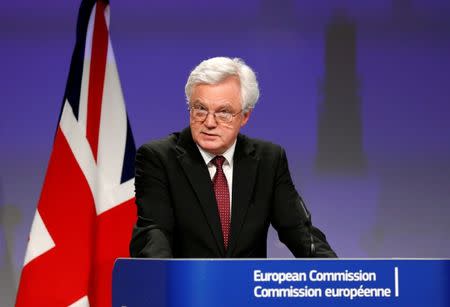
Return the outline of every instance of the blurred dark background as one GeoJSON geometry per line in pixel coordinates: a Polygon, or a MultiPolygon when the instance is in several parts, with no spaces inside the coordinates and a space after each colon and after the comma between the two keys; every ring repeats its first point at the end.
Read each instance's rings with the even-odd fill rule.
{"type": "MultiPolygon", "coordinates": [[[[189,123],[184,97],[184,84],[191,69],[204,59],[215,56],[241,57],[256,71],[260,82],[262,96],[244,133],[278,143],[286,148],[294,181],[313,215],[313,222],[323,230],[339,256],[347,258],[408,257],[450,257],[450,2],[442,0],[319,1],[305,0],[229,0],[224,2],[167,0],[112,1],[110,31],[131,125],[138,145],[181,129],[189,123]]],[[[0,57],[1,107],[0,136],[0,306],[13,305],[30,229],[49,158],[74,44],[79,1],[3,1],[0,5],[0,57]]],[[[290,253],[278,240],[276,233],[271,232],[269,250],[270,257],[291,257],[290,253]]]]}

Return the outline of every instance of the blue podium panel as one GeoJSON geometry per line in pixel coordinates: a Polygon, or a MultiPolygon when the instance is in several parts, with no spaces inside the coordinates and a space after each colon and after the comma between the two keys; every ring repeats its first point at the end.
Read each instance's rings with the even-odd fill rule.
{"type": "Polygon", "coordinates": [[[278,260],[185,260],[137,259],[117,259],[113,273],[113,307],[124,307],[148,306],[155,307],[192,307],[273,306],[398,306],[413,307],[417,306],[450,307],[450,260],[312,260],[308,259],[278,260]]]}

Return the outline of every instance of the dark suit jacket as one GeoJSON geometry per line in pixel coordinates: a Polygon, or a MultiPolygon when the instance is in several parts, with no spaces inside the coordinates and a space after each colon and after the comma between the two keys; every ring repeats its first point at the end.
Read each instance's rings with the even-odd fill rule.
{"type": "Polygon", "coordinates": [[[138,216],[130,245],[131,257],[229,258],[255,258],[266,257],[267,232],[271,223],[277,231],[280,241],[284,243],[296,257],[336,257],[322,232],[311,225],[310,216],[292,182],[285,153],[281,146],[239,135],[235,149],[233,171],[231,234],[228,249],[224,248],[218,211],[211,180],[207,167],[191,135],[191,131],[188,127],[180,133],[174,133],[166,138],[143,145],[137,150],[135,182],[138,216]]]}

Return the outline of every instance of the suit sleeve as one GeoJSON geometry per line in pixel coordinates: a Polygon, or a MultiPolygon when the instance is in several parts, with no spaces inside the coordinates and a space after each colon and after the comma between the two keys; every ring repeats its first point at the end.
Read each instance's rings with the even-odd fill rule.
{"type": "Polygon", "coordinates": [[[133,257],[158,258],[169,258],[173,256],[172,247],[172,242],[174,222],[171,200],[167,175],[162,161],[157,152],[149,145],[144,145],[138,149],[136,156],[135,171],[135,188],[138,219],[134,228],[130,245],[130,255],[133,257]]]}
{"type": "Polygon", "coordinates": [[[291,178],[285,151],[280,148],[279,157],[276,168],[276,172],[272,218],[272,224],[277,231],[280,241],[284,243],[297,258],[302,257],[315,257],[328,258],[337,257],[335,253],[328,243],[324,234],[317,228],[312,225],[311,220],[311,216],[301,198],[296,190],[291,178]]]}

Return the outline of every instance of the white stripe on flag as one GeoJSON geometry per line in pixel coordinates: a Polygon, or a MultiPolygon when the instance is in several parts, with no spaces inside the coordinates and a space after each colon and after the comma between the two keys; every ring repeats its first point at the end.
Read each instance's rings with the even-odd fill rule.
{"type": "Polygon", "coordinates": [[[29,262],[55,247],[55,244],[43,221],[39,212],[39,210],[36,210],[31,229],[29,237],[30,238],[28,244],[27,248],[24,262],[24,266],[28,264],[29,262]]]}
{"type": "MultiPolygon", "coordinates": [[[[100,173],[105,180],[102,183],[105,188],[111,188],[120,185],[124,158],[126,146],[127,130],[127,120],[125,106],[119,78],[110,41],[109,40],[105,73],[105,82],[103,91],[101,116],[99,134],[99,139],[97,159],[97,164],[100,173]]],[[[105,211],[102,207],[99,211],[105,211]]]]}
{"type": "Polygon", "coordinates": [[[93,31],[95,15],[95,9],[97,5],[95,4],[94,8],[91,13],[89,20],[86,36],[85,45],[84,55],[83,70],[80,93],[78,120],[80,124],[80,129],[82,129],[83,135],[86,135],[87,117],[87,111],[88,93],[90,72],[90,68],[92,47],[93,31]]]}
{"type": "Polygon", "coordinates": [[[67,307],[88,307],[90,306],[89,301],[87,296],[84,296],[78,300],[67,307]]]}

